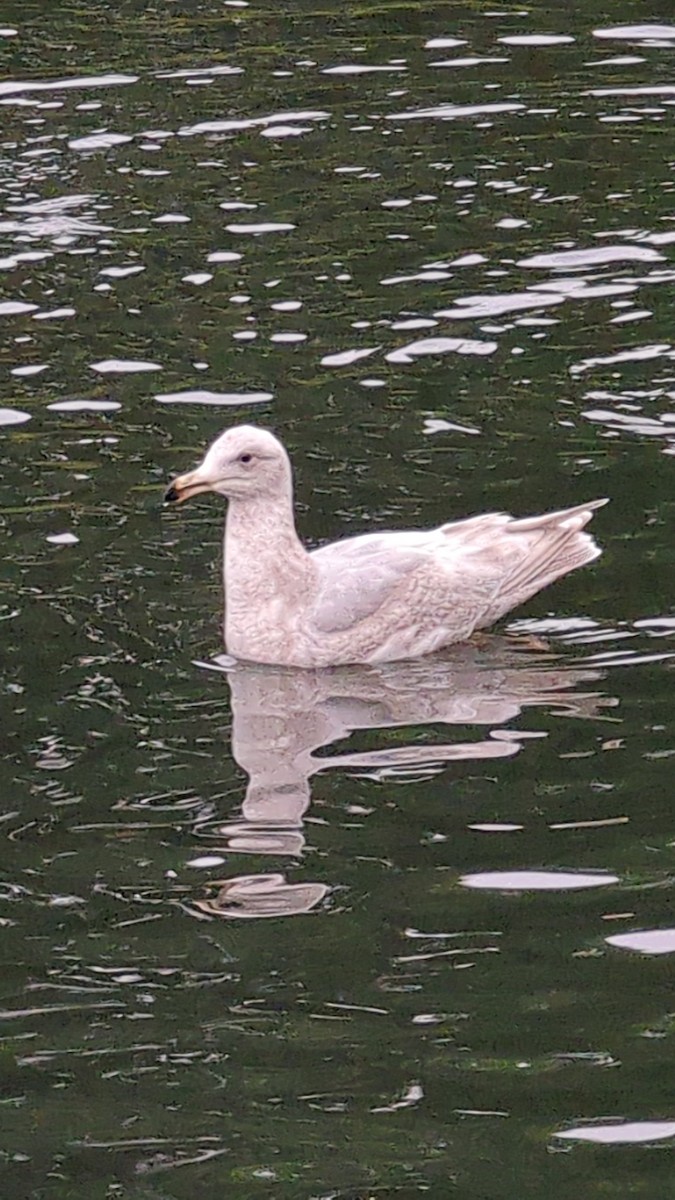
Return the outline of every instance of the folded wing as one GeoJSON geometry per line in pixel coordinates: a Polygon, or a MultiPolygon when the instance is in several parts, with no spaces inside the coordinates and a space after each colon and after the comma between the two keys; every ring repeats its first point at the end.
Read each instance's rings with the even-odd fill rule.
{"type": "Polygon", "coordinates": [[[319,571],[319,591],[312,616],[315,627],[323,633],[345,631],[385,608],[420,571],[424,576],[426,595],[422,597],[431,615],[443,611],[451,622],[454,605],[464,637],[468,619],[475,629],[487,626],[559,577],[597,557],[601,552],[589,534],[582,532],[595,510],[607,501],[599,499],[577,507],[532,518],[516,519],[504,513],[494,513],[447,524],[435,530],[379,533],[348,539],[317,549],[311,556],[319,571]]]}

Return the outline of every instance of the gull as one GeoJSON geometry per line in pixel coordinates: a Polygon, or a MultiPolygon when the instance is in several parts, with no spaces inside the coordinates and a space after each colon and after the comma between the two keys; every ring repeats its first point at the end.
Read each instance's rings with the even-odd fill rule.
{"type": "Polygon", "coordinates": [[[320,668],[356,663],[377,664],[425,656],[488,627],[561,576],[599,557],[601,550],[584,528],[605,499],[595,500],[564,510],[521,519],[499,512],[470,517],[429,530],[377,532],[344,539],[309,551],[298,537],[294,517],[292,467],[285,447],[270,431],[245,424],[228,429],[215,440],[196,469],[177,477],[166,491],[166,502],[180,502],[208,490],[228,498],[224,546],[225,648],[236,659],[281,666],[320,668]]]}

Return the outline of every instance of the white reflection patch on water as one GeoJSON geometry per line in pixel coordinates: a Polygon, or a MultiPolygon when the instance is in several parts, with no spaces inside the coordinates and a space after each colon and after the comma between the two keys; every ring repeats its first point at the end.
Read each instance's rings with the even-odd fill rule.
{"type": "Polygon", "coordinates": [[[321,73],[327,75],[358,75],[383,72],[386,73],[407,72],[406,66],[389,64],[381,65],[353,64],[345,64],[323,69],[321,73]]]}
{"type": "Polygon", "coordinates": [[[33,91],[60,91],[66,89],[84,89],[100,87],[110,87],[131,84],[138,81],[139,76],[135,75],[109,74],[109,75],[63,78],[51,81],[9,81],[0,83],[0,96],[33,91]]]}
{"type": "Polygon", "coordinates": [[[675,633],[675,617],[653,617],[636,620],[634,623],[635,628],[649,630],[651,636],[659,636],[672,633],[675,633]]]}
{"type": "Polygon", "coordinates": [[[353,349],[334,353],[324,356],[321,360],[321,365],[326,367],[343,366],[347,366],[370,356],[378,351],[381,347],[367,347],[369,348],[353,349]]]}
{"type": "Polygon", "coordinates": [[[494,353],[498,348],[498,342],[439,337],[414,342],[390,352],[385,356],[387,361],[395,363],[410,363],[417,357],[450,353],[485,356],[494,353]]]}
{"type": "Polygon", "coordinates": [[[11,409],[0,406],[0,426],[8,426],[20,424],[31,420],[31,414],[17,409],[11,409]]]}
{"type": "Polygon", "coordinates": [[[155,141],[162,141],[173,137],[176,135],[171,131],[156,129],[148,129],[140,132],[137,136],[155,141]]]}
{"type": "Polygon", "coordinates": [[[454,267],[465,266],[476,266],[489,260],[483,255],[479,253],[469,253],[460,256],[449,263],[449,265],[454,267]]]}
{"type": "Polygon", "coordinates": [[[584,300],[592,298],[613,297],[632,294],[639,288],[637,283],[620,282],[600,283],[594,284],[588,283],[587,278],[579,276],[576,280],[559,280],[531,285],[531,291],[536,292],[540,291],[544,293],[551,291],[555,293],[559,291],[568,299],[580,299],[584,300]]]}
{"type": "Polygon", "coordinates": [[[456,423],[443,418],[426,418],[423,423],[423,432],[428,435],[444,432],[458,432],[473,435],[480,435],[481,430],[477,428],[456,423]]]}
{"type": "MultiPolygon", "coordinates": [[[[382,286],[388,286],[398,284],[413,282],[435,282],[452,278],[451,272],[443,270],[426,270],[421,272],[405,275],[394,276],[387,278],[383,278],[380,282],[382,286]]],[[[393,205],[394,202],[383,202],[382,206],[393,205]]]]}
{"type": "Polygon", "coordinates": [[[331,118],[331,114],[327,111],[317,110],[302,110],[298,111],[288,111],[270,114],[262,117],[201,122],[191,126],[185,126],[178,130],[179,136],[185,137],[202,134],[238,131],[275,124],[289,124],[293,122],[317,121],[331,118]]]}
{"type": "Polygon", "coordinates": [[[2,301],[0,304],[0,316],[7,316],[20,314],[34,311],[39,307],[36,304],[18,301],[2,301]]]}
{"type": "Polygon", "coordinates": [[[401,1098],[386,1105],[377,1106],[370,1109],[371,1113],[376,1114],[389,1113],[412,1107],[419,1103],[424,1097],[424,1090],[420,1084],[415,1083],[408,1086],[403,1094],[401,1098]]]}
{"type": "Polygon", "coordinates": [[[593,36],[599,39],[635,40],[639,41],[654,39],[658,40],[675,38],[675,25],[642,23],[633,25],[624,25],[593,29],[593,36]]]}
{"type": "Polygon", "coordinates": [[[65,531],[65,532],[49,535],[45,539],[48,543],[59,546],[70,546],[79,543],[79,538],[71,532],[65,531]]]}
{"type": "Polygon", "coordinates": [[[574,37],[570,35],[540,34],[525,34],[523,35],[509,35],[498,38],[499,42],[507,45],[522,46],[539,46],[543,47],[571,43],[575,41],[574,37]]]}
{"type": "Polygon", "coordinates": [[[618,434],[627,432],[638,436],[651,437],[660,437],[675,440],[675,413],[662,414],[655,418],[651,418],[637,413],[629,414],[625,412],[599,409],[583,410],[581,415],[587,420],[604,425],[608,430],[618,434]]]}
{"type": "Polygon", "coordinates": [[[642,235],[642,240],[655,245],[667,245],[675,241],[675,232],[665,232],[661,233],[651,233],[642,235]]]}
{"type": "Polygon", "coordinates": [[[68,143],[70,149],[81,151],[89,151],[106,150],[118,145],[124,144],[133,140],[131,135],[125,135],[112,132],[103,131],[80,138],[70,140],[68,143]]]}
{"type": "Polygon", "coordinates": [[[653,314],[651,310],[644,309],[642,310],[635,310],[621,314],[615,317],[610,319],[610,324],[626,324],[650,318],[653,314]]]}
{"type": "MultiPolygon", "coordinates": [[[[663,85],[661,86],[650,86],[595,89],[591,90],[586,94],[599,98],[613,96],[636,96],[663,95],[675,95],[675,85],[663,85]]],[[[663,112],[662,109],[640,110],[648,113],[663,112]]]]}
{"type": "Polygon", "coordinates": [[[46,370],[48,370],[48,364],[30,364],[13,368],[9,371],[11,375],[17,377],[31,377],[42,373],[46,370]]]}
{"type": "Polygon", "coordinates": [[[633,1144],[650,1142],[675,1137],[675,1121],[660,1121],[612,1122],[608,1121],[601,1124],[580,1126],[566,1130],[556,1132],[555,1137],[563,1139],[571,1139],[602,1144],[633,1144]]]}
{"type": "Polygon", "coordinates": [[[647,955],[675,954],[675,928],[665,929],[638,930],[627,933],[608,936],[605,940],[609,945],[647,955]]]}
{"type": "Polygon", "coordinates": [[[119,402],[108,399],[96,399],[82,398],[70,400],[55,402],[47,406],[48,410],[59,412],[111,412],[120,410],[122,406],[119,402]]]}
{"type": "Polygon", "coordinates": [[[277,222],[261,222],[253,224],[230,224],[225,227],[229,232],[237,234],[254,235],[261,235],[266,233],[290,231],[295,229],[296,225],[291,223],[277,222]]]}
{"type": "Polygon", "coordinates": [[[180,69],[168,71],[157,71],[154,78],[161,79],[195,78],[200,76],[204,76],[208,77],[221,75],[226,76],[238,75],[243,73],[243,68],[222,64],[207,67],[180,69]]]}
{"type": "Polygon", "coordinates": [[[395,121],[433,118],[445,120],[455,119],[467,116],[479,116],[521,111],[527,107],[523,104],[518,102],[496,102],[476,105],[462,105],[446,104],[434,107],[405,111],[393,114],[387,114],[385,119],[395,121]]]}
{"type": "Polygon", "coordinates": [[[299,137],[307,133],[312,132],[313,127],[308,125],[297,125],[275,124],[261,130],[260,136],[270,139],[279,139],[299,137]]]}
{"type": "Polygon", "coordinates": [[[159,371],[163,369],[161,365],[156,363],[140,360],[109,359],[90,364],[90,369],[100,374],[120,374],[159,371]]]}
{"type": "Polygon", "coordinates": [[[155,399],[162,404],[200,404],[214,406],[243,405],[264,403],[273,399],[273,394],[268,392],[252,392],[246,393],[228,392],[220,393],[207,390],[194,389],[180,392],[155,395],[155,399]]]}
{"type": "Polygon", "coordinates": [[[452,48],[467,44],[466,39],[451,37],[438,37],[428,40],[425,44],[425,49],[441,49],[452,48]]]}
{"type": "Polygon", "coordinates": [[[410,319],[392,322],[391,327],[392,331],[402,331],[414,329],[437,327],[439,322],[432,318],[408,318],[410,319]]]}
{"type": "Polygon", "coordinates": [[[662,358],[675,358],[675,351],[671,345],[667,343],[634,347],[611,355],[592,357],[572,365],[569,369],[571,375],[579,375],[600,366],[604,366],[624,362],[634,362],[662,358]]]}
{"type": "Polygon", "coordinates": [[[232,251],[217,251],[210,253],[207,257],[207,262],[212,263],[216,263],[233,262],[241,260],[243,256],[241,253],[232,251]]]}
{"type": "Polygon", "coordinates": [[[584,65],[593,67],[610,66],[624,66],[637,65],[645,62],[645,57],[634,55],[617,55],[608,58],[587,63],[584,65]]]}
{"type": "Polygon", "coordinates": [[[538,870],[523,870],[521,871],[499,871],[475,873],[462,876],[459,883],[468,888],[507,891],[561,891],[578,890],[616,884],[620,879],[612,874],[538,870]]]}
{"type": "Polygon", "coordinates": [[[106,276],[112,278],[123,278],[144,272],[147,268],[141,264],[134,264],[123,266],[113,266],[101,268],[98,275],[106,276]]]}
{"type": "Polygon", "coordinates": [[[434,61],[429,64],[430,67],[437,68],[461,68],[484,64],[502,64],[510,62],[508,58],[493,56],[495,57],[466,56],[458,58],[434,61]]]}
{"type": "Polygon", "coordinates": [[[166,213],[152,219],[154,224],[182,224],[189,223],[191,219],[187,215],[178,213],[166,213]]]}
{"type": "Polygon", "coordinates": [[[471,319],[497,316],[508,313],[535,308],[549,307],[562,303],[566,297],[556,292],[544,292],[529,291],[491,295],[480,295],[458,298],[454,303],[454,307],[435,311],[435,316],[454,320],[471,319]]]}
{"type": "Polygon", "coordinates": [[[468,828],[474,831],[493,833],[514,832],[523,830],[524,826],[520,824],[499,822],[493,822],[491,823],[477,823],[468,825],[468,828]]]}
{"type": "Polygon", "coordinates": [[[538,254],[528,258],[518,260],[517,266],[527,268],[556,269],[560,268],[575,270],[573,269],[624,261],[663,261],[664,256],[646,247],[622,244],[582,249],[573,249],[549,253],[538,254]]]}
{"type": "Polygon", "coordinates": [[[43,261],[52,257],[51,252],[45,251],[28,251],[20,253],[14,254],[0,260],[0,270],[14,271],[21,262],[32,262],[43,261]]]}

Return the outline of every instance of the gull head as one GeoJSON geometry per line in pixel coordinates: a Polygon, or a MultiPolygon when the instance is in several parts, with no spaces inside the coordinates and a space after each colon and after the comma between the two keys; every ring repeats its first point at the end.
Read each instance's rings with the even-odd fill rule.
{"type": "Polygon", "coordinates": [[[212,443],[198,467],[174,479],[165,493],[165,502],[181,502],[204,491],[213,491],[233,501],[261,497],[273,498],[291,490],[291,469],[288,456],[283,446],[273,434],[264,429],[248,425],[242,425],[228,429],[212,443]]]}

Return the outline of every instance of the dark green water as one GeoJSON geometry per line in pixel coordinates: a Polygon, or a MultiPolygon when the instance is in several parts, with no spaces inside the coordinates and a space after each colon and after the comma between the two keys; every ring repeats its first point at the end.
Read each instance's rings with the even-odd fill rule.
{"type": "Polygon", "coordinates": [[[675,27],[670,6],[625,2],[570,5],[351,3],[317,9],[306,3],[54,4],[10,1],[2,9],[0,494],[2,685],[0,1192],[12,1200],[351,1199],[425,1194],[495,1200],[671,1196],[675,1131],[673,977],[673,596],[675,27]],[[161,487],[228,423],[266,422],[285,439],[296,461],[300,528],[311,543],[370,528],[419,526],[490,508],[527,513],[605,495],[613,501],[593,522],[606,555],[515,614],[511,629],[546,637],[538,644],[503,636],[434,661],[315,675],[219,664],[221,504],[213,497],[163,512],[161,487]]]}

